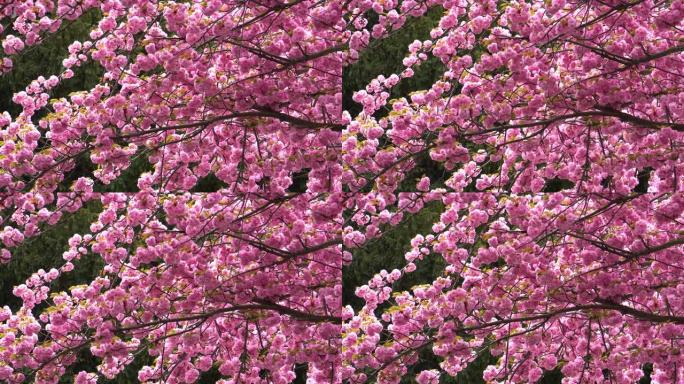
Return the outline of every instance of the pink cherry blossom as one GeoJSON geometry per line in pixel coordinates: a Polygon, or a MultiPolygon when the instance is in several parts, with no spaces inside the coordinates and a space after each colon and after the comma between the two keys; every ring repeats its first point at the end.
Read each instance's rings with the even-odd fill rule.
{"type": "Polygon", "coordinates": [[[23,306],[0,316],[0,381],[55,383],[87,348],[96,359],[98,372],[79,372],[73,379],[79,384],[114,378],[143,353],[153,362],[138,371],[138,379],[149,382],[197,382],[201,373],[215,367],[237,382],[258,382],[265,373],[276,384],[295,381],[295,365],[306,364],[310,382],[339,381],[341,310],[342,217],[343,203],[339,146],[342,128],[340,76],[347,52],[342,3],[308,1],[261,3],[226,1],[163,2],[148,0],[25,1],[7,3],[0,11],[1,24],[13,26],[13,35],[3,35],[2,72],[12,71],[12,57],[56,31],[63,22],[77,19],[95,9],[101,16],[85,41],[72,42],[64,53],[63,70],[54,76],[42,75],[12,97],[22,111],[15,116],[0,114],[1,262],[13,264],[11,250],[84,207],[100,206],[102,210],[86,232],[71,236],[62,262],[38,271],[14,290],[23,306]],[[52,91],[90,61],[103,69],[102,82],[67,97],[53,97],[52,91]],[[98,278],[62,292],[52,292],[52,282],[69,273],[84,259],[100,258],[104,264],[98,278]],[[150,165],[137,179],[135,193],[96,192],[108,187],[141,157],[150,165]],[[189,193],[210,174],[220,181],[217,192],[189,193]],[[96,166],[94,173],[71,178],[79,161],[86,157],[96,166]]]}
{"type": "MultiPolygon", "coordinates": [[[[635,2],[511,1],[462,1],[359,2],[354,14],[363,19],[374,13],[379,21],[371,31],[366,20],[356,20],[352,52],[367,50],[410,17],[419,17],[436,8],[443,13],[427,41],[417,40],[407,46],[403,66],[396,74],[384,74],[353,95],[362,110],[342,132],[343,183],[349,190],[346,206],[350,218],[344,232],[357,240],[344,242],[352,257],[359,257],[355,250],[387,234],[408,216],[428,208],[438,214],[430,230],[415,237],[408,246],[398,283],[413,278],[421,264],[445,265],[432,278],[406,290],[385,291],[386,281],[377,275],[355,292],[366,304],[349,312],[342,334],[355,336],[342,346],[344,378],[352,382],[399,383],[421,357],[431,353],[440,364],[438,374],[455,376],[486,350],[498,359],[482,373],[487,382],[530,383],[559,367],[567,383],[604,381],[633,384],[643,376],[643,364],[653,364],[653,382],[675,382],[684,375],[680,338],[684,321],[682,302],[682,231],[684,111],[680,106],[683,92],[682,3],[635,2]],[[444,71],[431,86],[389,100],[385,95],[401,89],[382,80],[389,77],[411,78],[430,57],[443,63],[444,71]],[[382,324],[382,340],[369,331],[368,324],[382,324]],[[441,170],[426,178],[415,174],[432,168],[441,170]],[[384,131],[383,136],[366,136],[375,126],[384,131]]],[[[430,382],[432,371],[422,371],[415,380],[430,382]]]]}

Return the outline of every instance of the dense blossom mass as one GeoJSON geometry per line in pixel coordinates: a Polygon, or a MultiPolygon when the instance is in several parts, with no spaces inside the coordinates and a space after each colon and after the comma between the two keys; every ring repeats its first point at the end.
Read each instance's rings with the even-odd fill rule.
{"type": "Polygon", "coordinates": [[[424,355],[439,363],[415,374],[418,384],[438,384],[443,376],[455,376],[484,354],[495,359],[482,375],[486,382],[535,383],[548,372],[559,370],[565,383],[636,383],[648,365],[654,384],[684,381],[684,256],[684,0],[528,1],[415,0],[283,1],[26,0],[1,4],[2,72],[12,72],[16,59],[69,22],[91,12],[102,16],[87,40],[71,43],[61,72],[40,77],[12,97],[22,112],[0,116],[1,261],[12,263],[12,249],[95,200],[103,209],[88,233],[74,234],[60,264],[39,271],[13,290],[23,306],[0,311],[0,381],[53,383],[68,372],[78,384],[114,377],[137,363],[140,382],[192,383],[213,372],[225,383],[288,383],[296,379],[295,367],[304,367],[310,383],[398,383],[424,355]],[[413,238],[401,269],[382,271],[355,292],[365,303],[362,308],[342,307],[341,270],[359,248],[387,233],[427,205],[441,207],[442,213],[429,232],[413,238]],[[399,73],[379,76],[352,97],[363,109],[356,117],[342,111],[342,67],[369,53],[378,42],[434,8],[443,13],[428,40],[411,43],[399,73]],[[101,258],[105,264],[98,278],[64,292],[52,292],[51,285],[83,258],[101,258]],[[102,80],[91,89],[53,100],[52,92],[89,61],[104,68],[102,80]],[[399,96],[397,88],[431,59],[441,62],[443,72],[430,88],[399,96]],[[136,193],[97,193],[141,157],[151,166],[137,178],[136,193]],[[426,262],[444,266],[435,278],[405,291],[395,288],[426,262]],[[95,371],[75,371],[74,365],[91,355],[99,362],[95,371]],[[208,177],[221,185],[215,193],[193,192],[208,177]],[[82,174],[84,160],[95,165],[93,174],[82,174]]]}
{"type": "Polygon", "coordinates": [[[338,381],[341,296],[341,226],[339,140],[341,128],[341,77],[345,27],[341,2],[278,1],[29,0],[1,3],[3,71],[11,71],[17,58],[73,20],[90,13],[102,16],[85,40],[71,43],[61,72],[39,77],[13,98],[22,112],[0,117],[0,198],[2,202],[2,261],[12,263],[12,249],[90,201],[98,201],[103,210],[88,232],[72,236],[62,262],[40,270],[13,291],[24,302],[19,310],[0,309],[0,381],[54,383],[64,374],[72,374],[78,384],[119,376],[129,365],[137,365],[140,382],[193,383],[210,370],[226,383],[259,382],[287,383],[296,379],[295,367],[302,366],[311,382],[338,381]],[[101,258],[105,265],[98,278],[64,292],[52,292],[51,285],[83,258],[101,258]],[[53,91],[89,61],[104,69],[100,82],[91,89],[54,99],[53,91]],[[138,177],[136,193],[95,193],[142,157],[151,168],[138,177]],[[190,193],[207,176],[221,186],[215,193],[190,193]],[[94,357],[98,370],[76,372],[72,365],[94,357]],[[92,162],[95,172],[83,174],[82,163],[92,162]]]}
{"type": "Polygon", "coordinates": [[[482,377],[488,382],[534,383],[551,371],[560,371],[564,383],[636,383],[648,365],[653,383],[681,383],[684,379],[683,339],[684,327],[684,176],[684,1],[579,1],[500,1],[438,0],[426,2],[366,2],[367,8],[381,15],[373,26],[359,16],[350,43],[351,54],[362,52],[382,36],[437,6],[444,11],[428,40],[412,42],[400,73],[381,75],[353,97],[364,109],[358,116],[345,115],[348,124],[342,135],[343,183],[353,194],[346,206],[352,216],[343,236],[349,251],[381,236],[427,204],[443,208],[431,231],[412,239],[403,268],[382,271],[355,292],[365,303],[362,309],[345,308],[342,345],[343,377],[353,382],[397,383],[424,356],[433,356],[434,367],[415,373],[419,384],[438,383],[444,375],[456,376],[474,361],[491,354],[495,362],[486,368],[482,377]],[[443,75],[429,88],[389,100],[400,82],[421,70],[421,64],[434,58],[443,63],[443,75]],[[424,264],[445,265],[434,279],[404,291],[395,288],[424,264]]]}

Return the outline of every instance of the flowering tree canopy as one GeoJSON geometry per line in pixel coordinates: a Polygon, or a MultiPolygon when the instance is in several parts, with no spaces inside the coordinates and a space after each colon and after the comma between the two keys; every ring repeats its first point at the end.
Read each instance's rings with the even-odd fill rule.
{"type": "Polygon", "coordinates": [[[1,260],[12,263],[12,250],[92,201],[103,208],[87,233],[73,234],[60,264],[40,270],[12,292],[23,301],[19,309],[0,309],[0,381],[54,383],[72,371],[76,384],[114,378],[143,360],[136,377],[142,382],[194,383],[207,371],[216,370],[222,383],[287,383],[296,380],[295,367],[306,365],[310,383],[398,383],[426,353],[439,364],[414,376],[420,384],[438,384],[440,377],[455,376],[484,353],[496,359],[482,374],[487,382],[535,383],[548,371],[560,370],[566,383],[605,382],[634,383],[644,375],[644,364],[651,364],[654,383],[683,381],[684,269],[684,0],[531,1],[411,0],[286,1],[30,0],[1,3],[2,72],[11,72],[18,58],[71,21],[95,12],[101,18],[86,40],[72,43],[60,73],[41,76],[12,98],[22,111],[0,116],[1,260]],[[402,268],[381,272],[355,291],[363,308],[342,307],[342,270],[358,249],[385,235],[430,203],[442,209],[430,232],[413,237],[402,268]],[[352,97],[363,109],[357,116],[342,112],[342,69],[411,21],[435,9],[443,14],[427,40],[411,43],[399,73],[379,76],[352,97]],[[61,293],[50,287],[84,258],[101,258],[105,264],[97,278],[61,293]],[[65,97],[50,97],[85,64],[93,62],[104,69],[98,85],[65,97]],[[430,87],[405,95],[396,90],[430,60],[441,62],[442,74],[430,87]],[[98,192],[142,158],[150,169],[137,176],[135,192],[98,192]],[[425,262],[445,266],[437,275],[410,289],[398,289],[425,262]],[[74,366],[89,355],[99,363],[96,369],[75,371],[74,366]],[[196,187],[208,178],[216,179],[217,191],[198,193],[196,187]],[[79,164],[91,162],[95,171],[84,173],[79,164]]]}
{"type": "Polygon", "coordinates": [[[97,372],[80,371],[74,378],[77,383],[95,382],[98,377],[114,378],[138,358],[148,362],[136,375],[141,382],[196,382],[201,373],[215,368],[226,383],[259,382],[287,383],[295,379],[294,365],[308,364],[308,378],[316,382],[338,381],[341,296],[341,224],[339,143],[342,57],[345,41],[341,2],[293,1],[48,1],[5,2],[0,8],[3,25],[3,71],[12,71],[13,60],[70,21],[94,11],[102,16],[87,40],[72,42],[61,73],[37,78],[12,99],[22,107],[18,116],[2,115],[0,187],[2,202],[2,260],[10,263],[12,249],[91,200],[99,200],[103,210],[88,232],[72,236],[60,266],[38,272],[13,290],[23,303],[19,310],[0,309],[0,381],[54,383],[86,354],[98,360],[97,372]],[[105,264],[98,278],[64,292],[52,292],[50,285],[82,258],[100,257],[105,264]],[[105,70],[98,84],[90,89],[52,100],[51,92],[87,62],[96,62],[105,70]],[[97,193],[97,188],[115,180],[136,158],[148,161],[150,171],[139,175],[135,193],[97,193]],[[199,181],[211,175],[222,187],[211,193],[191,193],[199,181]],[[80,174],[78,165],[87,160],[95,165],[93,174],[80,174]]]}
{"type": "Polygon", "coordinates": [[[499,1],[437,1],[368,2],[368,14],[377,13],[377,23],[367,26],[369,18],[358,17],[350,43],[351,53],[362,52],[385,35],[437,6],[443,14],[427,40],[410,44],[402,72],[380,76],[353,97],[364,109],[358,116],[345,116],[347,127],[342,134],[343,184],[350,189],[349,218],[343,237],[349,252],[379,238],[430,202],[442,208],[430,231],[413,237],[402,268],[381,271],[355,292],[365,303],[362,308],[345,307],[342,346],[343,377],[351,382],[396,383],[430,354],[436,366],[416,373],[417,383],[438,383],[441,376],[455,376],[484,354],[492,354],[494,363],[486,368],[482,377],[488,382],[535,383],[547,372],[560,370],[564,383],[636,383],[644,374],[644,365],[652,364],[652,382],[670,383],[683,381],[684,288],[684,150],[684,1],[499,1]],[[405,95],[395,93],[399,83],[411,77],[434,57],[444,66],[442,76],[428,88],[405,95]],[[445,265],[434,277],[408,289],[396,289],[423,264],[445,265]]]}

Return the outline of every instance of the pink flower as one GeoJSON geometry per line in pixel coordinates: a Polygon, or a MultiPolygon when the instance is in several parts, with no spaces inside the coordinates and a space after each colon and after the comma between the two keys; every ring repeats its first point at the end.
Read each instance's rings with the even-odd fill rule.
{"type": "Polygon", "coordinates": [[[97,381],[97,375],[93,373],[88,373],[84,371],[80,371],[76,376],[75,381],[74,379],[75,384],[95,384],[97,381]]]}
{"type": "Polygon", "coordinates": [[[11,55],[16,54],[22,51],[25,47],[24,42],[20,39],[13,35],[7,35],[3,41],[2,46],[6,54],[11,55]]]}
{"type": "Polygon", "coordinates": [[[425,192],[429,191],[430,187],[430,181],[429,177],[425,176],[423,177],[422,177],[416,186],[417,190],[424,192],[425,192]]]}
{"type": "Polygon", "coordinates": [[[435,370],[425,370],[420,372],[416,378],[416,381],[420,384],[438,384],[440,375],[439,371],[435,370]]]}

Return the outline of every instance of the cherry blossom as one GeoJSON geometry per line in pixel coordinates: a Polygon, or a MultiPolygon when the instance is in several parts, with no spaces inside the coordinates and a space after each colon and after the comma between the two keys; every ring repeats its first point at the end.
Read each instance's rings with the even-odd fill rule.
{"type": "Polygon", "coordinates": [[[409,44],[401,72],[380,75],[352,97],[363,111],[355,116],[344,114],[348,123],[341,136],[342,182],[349,190],[344,204],[349,218],[343,231],[346,256],[353,259],[356,249],[386,233],[429,205],[442,211],[429,232],[414,236],[399,275],[382,270],[355,292],[366,304],[361,308],[345,307],[342,345],[343,377],[351,382],[398,383],[427,352],[432,354],[440,369],[415,372],[417,382],[433,382],[443,375],[455,376],[481,355],[490,354],[498,361],[483,372],[485,382],[530,383],[559,368],[565,383],[608,382],[633,384],[644,376],[644,364],[653,364],[652,383],[680,382],[684,376],[681,354],[684,311],[682,306],[683,198],[684,90],[683,2],[633,1],[447,1],[359,2],[350,46],[351,58],[359,55],[408,21],[440,6],[442,15],[430,33],[430,39],[409,44]],[[416,74],[431,57],[444,64],[444,72],[429,88],[396,97],[397,84],[416,74]],[[395,287],[425,263],[446,266],[431,279],[406,291],[395,287]],[[369,15],[378,22],[368,28],[369,15]]]}
{"type": "Polygon", "coordinates": [[[87,232],[72,235],[62,261],[35,273],[12,292],[23,301],[19,310],[3,309],[0,318],[0,381],[56,383],[62,375],[72,375],[77,384],[117,377],[141,355],[154,361],[136,372],[141,382],[194,383],[209,369],[220,372],[223,383],[260,382],[288,383],[296,379],[295,366],[305,365],[309,382],[340,381],[342,188],[339,155],[341,77],[346,42],[342,3],[298,0],[262,2],[226,1],[83,0],[31,0],[0,5],[0,19],[13,30],[2,38],[4,70],[10,71],[17,56],[68,22],[96,9],[102,17],[89,33],[89,39],[70,43],[61,73],[41,76],[12,97],[22,110],[15,117],[3,112],[0,119],[1,262],[12,263],[11,250],[86,204],[100,204],[101,212],[87,232]],[[98,278],[56,293],[50,285],[85,258],[100,258],[105,264],[98,278]],[[68,81],[86,62],[94,62],[105,70],[99,84],[63,98],[53,96],[54,88],[68,81]],[[149,164],[130,193],[101,192],[140,158],[149,164]],[[73,366],[87,350],[97,361],[97,370],[74,372],[73,366]],[[205,178],[214,177],[217,191],[207,193],[190,192],[205,178]],[[76,167],[88,160],[96,169],[85,175],[76,167]]]}

